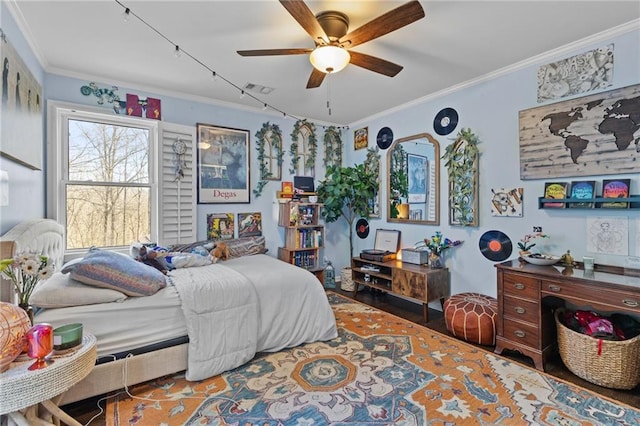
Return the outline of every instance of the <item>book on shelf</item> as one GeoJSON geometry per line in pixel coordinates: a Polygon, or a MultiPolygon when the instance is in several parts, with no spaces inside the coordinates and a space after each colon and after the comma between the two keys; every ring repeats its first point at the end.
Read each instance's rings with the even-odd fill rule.
{"type": "MultiPolygon", "coordinates": [[[[544,189],[544,199],[566,199],[568,194],[569,184],[568,182],[546,182],[544,189]]],[[[544,202],[542,206],[549,208],[564,208],[566,203],[562,202],[544,202]]]]}
{"type": "MultiPolygon", "coordinates": [[[[576,199],[581,200],[587,200],[592,199],[596,197],[596,188],[594,180],[586,180],[582,181],[572,181],[571,183],[570,198],[574,200],[576,199]]],[[[593,208],[595,203],[592,201],[584,201],[582,202],[574,202],[568,203],[568,208],[593,208]]]]}
{"type": "MultiPolygon", "coordinates": [[[[630,179],[604,179],[602,185],[602,198],[628,198],[630,195],[630,179]]],[[[629,202],[603,202],[601,205],[602,208],[629,208],[629,202]]]]}

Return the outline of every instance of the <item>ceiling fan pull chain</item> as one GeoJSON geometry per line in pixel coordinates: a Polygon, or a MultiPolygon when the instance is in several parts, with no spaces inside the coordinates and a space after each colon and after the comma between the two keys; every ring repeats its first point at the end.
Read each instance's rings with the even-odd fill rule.
{"type": "MultiPolygon", "coordinates": [[[[328,111],[328,115],[331,116],[330,97],[330,82],[331,78],[327,78],[327,101],[326,103],[328,111]]],[[[331,75],[329,74],[326,76],[328,77],[331,75]]]]}

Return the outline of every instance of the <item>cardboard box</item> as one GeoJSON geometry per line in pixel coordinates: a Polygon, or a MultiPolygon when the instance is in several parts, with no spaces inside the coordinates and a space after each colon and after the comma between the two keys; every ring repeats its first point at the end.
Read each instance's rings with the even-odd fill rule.
{"type": "Polygon", "coordinates": [[[402,262],[421,265],[428,263],[429,252],[425,250],[407,249],[401,249],[402,262]]]}

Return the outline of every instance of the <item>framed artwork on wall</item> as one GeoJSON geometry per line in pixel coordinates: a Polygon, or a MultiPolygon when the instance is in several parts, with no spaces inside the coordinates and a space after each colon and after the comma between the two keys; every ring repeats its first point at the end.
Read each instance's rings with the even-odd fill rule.
{"type": "Polygon", "coordinates": [[[233,239],[235,229],[233,213],[212,213],[207,215],[207,240],[222,239],[233,239]]]}
{"type": "Polygon", "coordinates": [[[354,149],[357,150],[365,148],[367,148],[368,144],[368,127],[363,127],[365,128],[361,128],[354,131],[354,149]]]}
{"type": "Polygon", "coordinates": [[[637,127],[632,118],[640,107],[640,84],[524,110],[519,112],[519,128],[520,176],[523,180],[532,179],[640,173],[640,152],[636,149],[637,127]]]}
{"type": "Polygon", "coordinates": [[[427,192],[427,186],[428,166],[427,157],[413,154],[407,154],[408,180],[408,199],[409,203],[422,203],[426,202],[427,192]]]}
{"type": "Polygon", "coordinates": [[[226,203],[250,203],[249,144],[249,131],[197,123],[197,155],[198,177],[197,190],[199,204],[226,203]]]}

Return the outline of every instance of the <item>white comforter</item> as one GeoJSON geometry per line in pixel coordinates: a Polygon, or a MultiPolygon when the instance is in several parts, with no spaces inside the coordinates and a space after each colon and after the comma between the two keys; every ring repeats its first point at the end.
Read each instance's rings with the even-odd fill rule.
{"type": "Polygon", "coordinates": [[[200,380],[239,366],[250,360],[258,351],[274,351],[308,342],[337,338],[335,319],[322,286],[311,273],[266,255],[253,255],[206,266],[174,270],[169,274],[181,298],[189,336],[188,367],[186,374],[187,380],[200,380]]]}

